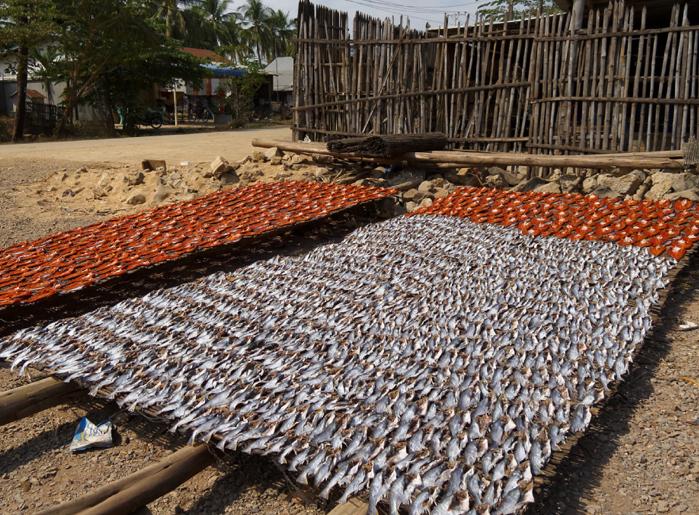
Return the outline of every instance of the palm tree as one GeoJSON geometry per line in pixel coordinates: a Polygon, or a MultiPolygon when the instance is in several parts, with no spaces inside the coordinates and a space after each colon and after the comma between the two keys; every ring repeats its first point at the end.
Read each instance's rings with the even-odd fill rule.
{"type": "Polygon", "coordinates": [[[236,62],[241,63],[247,61],[252,54],[246,31],[242,28],[238,15],[234,13],[225,20],[226,28],[226,40],[219,50],[230,59],[236,62]]]}
{"type": "Polygon", "coordinates": [[[258,63],[262,64],[263,51],[267,51],[272,41],[272,36],[269,22],[271,10],[263,4],[261,0],[247,0],[247,2],[239,8],[239,12],[247,27],[248,42],[255,47],[258,63]]]}
{"type": "Polygon", "coordinates": [[[43,82],[43,85],[47,93],[47,99],[49,104],[54,104],[54,98],[53,83],[56,67],[60,60],[61,56],[59,46],[49,45],[44,46],[46,47],[33,49],[30,53],[30,60],[35,64],[34,69],[33,77],[43,82]]]}
{"type": "Polygon", "coordinates": [[[185,11],[180,7],[191,4],[196,3],[196,0],[154,0],[153,4],[155,11],[155,16],[164,21],[165,35],[168,38],[173,38],[177,33],[180,37],[184,36],[187,30],[187,17],[184,13],[185,11]]]}
{"type": "Polygon", "coordinates": [[[230,21],[231,18],[236,19],[233,13],[228,12],[230,0],[201,0],[194,9],[198,11],[212,40],[215,41],[217,47],[230,43],[231,36],[230,31],[235,27],[230,21]]]}
{"type": "Polygon", "coordinates": [[[271,13],[268,20],[273,38],[272,45],[272,56],[268,55],[268,59],[273,59],[282,55],[289,54],[293,45],[293,37],[295,33],[295,22],[289,19],[289,15],[281,10],[276,10],[271,13]]]}

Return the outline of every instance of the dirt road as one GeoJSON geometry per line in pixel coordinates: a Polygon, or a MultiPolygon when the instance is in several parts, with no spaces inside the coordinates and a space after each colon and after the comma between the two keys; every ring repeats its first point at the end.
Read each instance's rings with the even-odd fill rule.
{"type": "Polygon", "coordinates": [[[133,163],[146,159],[163,159],[170,163],[178,163],[182,161],[199,162],[212,161],[217,155],[224,155],[230,161],[242,159],[252,152],[251,142],[253,138],[291,139],[291,132],[288,127],[270,128],[233,131],[194,133],[151,136],[30,143],[16,145],[8,144],[0,145],[0,160],[27,159],[41,158],[64,161],[74,161],[82,164],[92,162],[133,163]]]}

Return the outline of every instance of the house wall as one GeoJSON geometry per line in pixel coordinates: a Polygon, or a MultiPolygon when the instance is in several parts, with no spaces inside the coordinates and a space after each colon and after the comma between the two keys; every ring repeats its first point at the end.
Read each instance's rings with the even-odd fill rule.
{"type": "Polygon", "coordinates": [[[275,92],[284,91],[293,91],[293,75],[294,61],[293,57],[279,57],[275,59],[265,67],[264,72],[273,76],[273,89],[275,92]]]}
{"type": "MultiPolygon", "coordinates": [[[[0,115],[9,116],[13,116],[16,110],[14,93],[17,91],[17,84],[14,75],[5,74],[6,79],[0,79],[0,115]]],[[[28,80],[27,89],[33,89],[44,95],[45,103],[57,105],[61,102],[66,87],[65,83],[53,83],[48,87],[44,82],[40,81],[28,80]]],[[[78,121],[95,122],[102,120],[102,116],[94,109],[88,105],[80,105],[78,108],[78,121]]]]}

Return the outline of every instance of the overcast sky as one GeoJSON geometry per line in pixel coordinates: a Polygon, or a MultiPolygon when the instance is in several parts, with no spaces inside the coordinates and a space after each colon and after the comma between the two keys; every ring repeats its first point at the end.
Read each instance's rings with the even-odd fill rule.
{"type": "MultiPolygon", "coordinates": [[[[356,11],[360,11],[381,18],[393,16],[397,19],[402,15],[410,17],[412,27],[421,29],[428,20],[431,26],[442,25],[444,12],[461,14],[460,19],[463,23],[465,13],[475,13],[477,6],[482,0],[431,0],[427,1],[413,0],[319,0],[313,3],[320,4],[349,13],[351,19],[356,11]]],[[[296,17],[298,6],[297,0],[264,0],[264,3],[270,7],[288,12],[292,18],[296,17]]],[[[456,19],[451,16],[450,24],[456,19]]]]}

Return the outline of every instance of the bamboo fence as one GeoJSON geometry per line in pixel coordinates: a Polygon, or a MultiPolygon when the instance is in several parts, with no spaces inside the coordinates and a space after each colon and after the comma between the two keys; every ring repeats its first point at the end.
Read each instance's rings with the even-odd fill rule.
{"type": "Polygon", "coordinates": [[[649,28],[645,7],[626,6],[623,1],[611,2],[605,9],[589,10],[581,28],[576,30],[569,13],[525,18],[502,23],[477,17],[470,23],[449,27],[447,18],[439,30],[423,31],[411,29],[409,20],[382,20],[355,13],[350,34],[347,14],[303,1],[299,4],[297,53],[294,74],[294,138],[308,137],[315,141],[365,134],[444,132],[455,148],[494,151],[526,151],[536,153],[599,153],[677,149],[699,133],[699,27],[689,24],[686,5],[674,4],[667,27],[649,28]]]}

